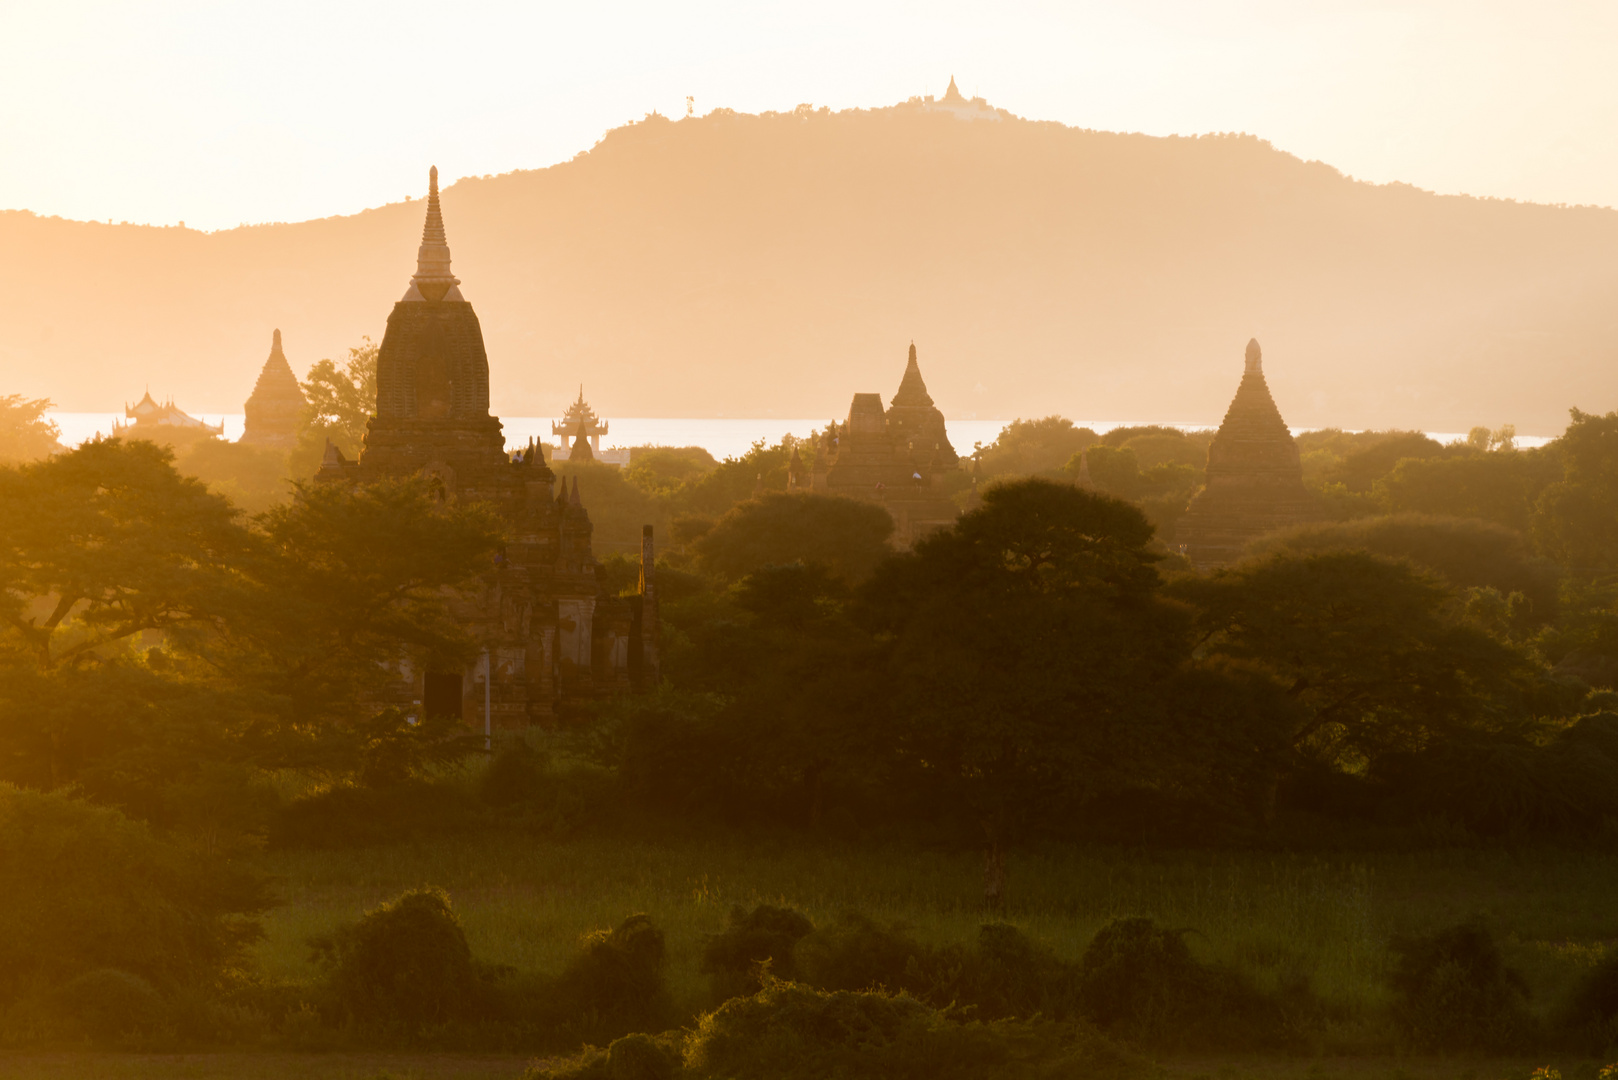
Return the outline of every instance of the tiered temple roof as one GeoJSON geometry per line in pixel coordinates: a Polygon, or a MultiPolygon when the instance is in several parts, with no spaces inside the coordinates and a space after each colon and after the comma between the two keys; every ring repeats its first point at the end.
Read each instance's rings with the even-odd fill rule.
{"type": "Polygon", "coordinates": [[[271,351],[262,368],[252,393],[245,403],[245,429],[240,442],[289,449],[294,445],[299,421],[307,400],[283,352],[281,332],[277,328],[273,333],[271,351]]]}
{"type": "Polygon", "coordinates": [[[1221,425],[1209,446],[1205,486],[1193,499],[1179,526],[1177,539],[1183,552],[1200,569],[1235,562],[1248,542],[1262,534],[1313,520],[1317,513],[1313,498],[1303,484],[1299,450],[1275,403],[1263,375],[1261,349],[1255,338],[1247,344],[1243,377],[1221,425]]]}
{"type": "Polygon", "coordinates": [[[560,422],[552,422],[552,435],[562,437],[564,446],[569,438],[573,439],[567,460],[575,462],[590,461],[600,457],[600,437],[609,433],[609,424],[600,420],[585,400],[581,383],[577,400],[569,406],[560,422]]]}
{"type": "Polygon", "coordinates": [[[125,405],[125,419],[133,423],[114,425],[114,434],[121,434],[131,431],[138,437],[145,433],[156,433],[158,429],[171,429],[165,435],[178,431],[203,435],[217,435],[223,433],[223,424],[211,425],[182,411],[169,399],[160,404],[152,398],[148,389],[134,406],[125,405]]]}

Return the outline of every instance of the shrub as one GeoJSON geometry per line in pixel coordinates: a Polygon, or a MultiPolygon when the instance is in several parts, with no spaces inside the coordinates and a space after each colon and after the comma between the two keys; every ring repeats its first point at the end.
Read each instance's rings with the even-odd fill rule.
{"type": "Polygon", "coordinates": [[[1113,920],[1098,932],[1080,961],[1078,996],[1085,1016],[1103,1028],[1139,1044],[1155,1045],[1251,1047],[1285,1042],[1288,1034],[1283,1010],[1236,972],[1203,964],[1193,956],[1184,939],[1191,931],[1159,928],[1149,917],[1127,917],[1113,920]]]}
{"type": "Polygon", "coordinates": [[[786,981],[794,981],[798,975],[794,955],[796,944],[814,930],[813,924],[798,911],[760,904],[750,913],[737,906],[731,910],[726,931],[708,937],[701,959],[701,970],[710,976],[715,1002],[756,992],[761,986],[757,971],[759,964],[768,961],[772,974],[786,981]]]}
{"type": "Polygon", "coordinates": [[[602,1042],[631,1032],[662,1028],[671,1011],[662,971],[665,950],[664,935],[645,914],[635,914],[610,931],[596,931],[586,936],[580,952],[567,964],[541,1008],[542,1020],[583,1041],[602,1042]]]}
{"type": "Polygon", "coordinates": [[[479,798],[492,805],[502,807],[535,800],[540,794],[543,786],[545,758],[521,740],[503,748],[493,757],[479,781],[479,798]]]}
{"type": "Polygon", "coordinates": [[[1072,1075],[1095,1077],[1142,1075],[1148,1069],[1085,1028],[1044,1022],[958,1023],[911,997],[877,992],[821,991],[772,979],[758,995],[731,1000],[700,1019],[686,1046],[687,1077],[735,1080],[816,1080],[833,1076],[850,1080],[942,1080],[1072,1075]]]}
{"type": "Polygon", "coordinates": [[[1562,1010],[1563,1023],[1574,1037],[1588,1042],[1592,1050],[1604,1050],[1618,1044],[1618,952],[1612,952],[1582,976],[1574,987],[1562,1010]]]}
{"type": "Polygon", "coordinates": [[[1395,939],[1390,946],[1397,962],[1388,980],[1396,996],[1395,1020],[1413,1044],[1422,1049],[1503,1053],[1526,1049],[1532,1042],[1535,1026],[1526,1006],[1527,986],[1521,975],[1506,966],[1490,931],[1474,921],[1432,933],[1395,939]]]}
{"type": "MultiPolygon", "coordinates": [[[[973,1007],[976,1016],[983,1019],[1042,1016],[1060,1019],[1070,1017],[1078,1012],[1078,971],[1075,965],[1064,963],[1047,947],[1031,940],[1013,926],[998,923],[981,926],[974,950],[964,956],[957,969],[963,974],[951,1000],[973,1007]]],[[[934,972],[947,972],[951,968],[934,960],[934,972]]],[[[937,990],[927,996],[937,1003],[945,1004],[937,990]]]]}
{"type": "Polygon", "coordinates": [[[56,1016],[100,1046],[136,1042],[157,1032],[166,1020],[166,1003],[151,983],[135,975],[112,968],[101,968],[84,973],[65,984],[51,995],[52,1009],[56,1016]]]}
{"type": "Polygon", "coordinates": [[[361,1023],[389,1026],[400,1023],[414,1031],[474,1014],[482,1000],[480,980],[460,922],[443,891],[425,888],[408,891],[328,936],[311,940],[317,960],[330,970],[330,988],[341,1009],[361,1023]]]}
{"type": "Polygon", "coordinates": [[[0,784],[0,965],[0,1005],[30,992],[42,992],[98,969],[115,969],[165,992],[183,984],[213,984],[240,960],[243,949],[261,934],[251,916],[268,906],[263,880],[223,859],[208,859],[153,834],[150,828],[110,808],[96,806],[62,793],[41,793],[0,784]]]}
{"type": "Polygon", "coordinates": [[[916,981],[915,970],[932,959],[931,950],[914,940],[901,925],[882,928],[866,917],[853,913],[843,913],[830,925],[816,930],[802,939],[795,953],[796,970],[806,983],[825,990],[909,989],[916,981]]]}

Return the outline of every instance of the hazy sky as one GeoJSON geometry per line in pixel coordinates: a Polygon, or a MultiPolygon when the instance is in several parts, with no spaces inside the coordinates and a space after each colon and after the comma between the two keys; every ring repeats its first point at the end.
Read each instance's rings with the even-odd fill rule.
{"type": "Polygon", "coordinates": [[[877,106],[942,89],[953,72],[963,90],[1029,118],[1152,134],[1246,131],[1367,180],[1404,180],[1429,189],[1553,202],[1618,204],[1618,1],[1537,2],[1328,0],[1011,3],[625,3],[207,2],[0,2],[0,206],[63,216],[216,227],[343,214],[420,193],[427,163],[437,162],[446,179],[549,165],[590,147],[605,130],[653,110],[679,116],[690,94],[699,114],[719,105],[752,112],[798,105],[877,106]]]}

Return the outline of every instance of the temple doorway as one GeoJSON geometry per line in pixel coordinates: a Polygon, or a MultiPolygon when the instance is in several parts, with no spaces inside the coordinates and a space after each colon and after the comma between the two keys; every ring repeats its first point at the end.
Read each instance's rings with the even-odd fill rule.
{"type": "Polygon", "coordinates": [[[446,717],[461,718],[463,710],[462,675],[458,673],[427,672],[424,677],[423,698],[423,710],[426,718],[446,717]]]}

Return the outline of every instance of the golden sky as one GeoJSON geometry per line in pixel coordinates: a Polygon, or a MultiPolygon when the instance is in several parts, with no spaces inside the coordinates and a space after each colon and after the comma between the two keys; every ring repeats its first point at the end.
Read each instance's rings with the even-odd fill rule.
{"type": "Polygon", "coordinates": [[[208,2],[0,2],[0,206],[71,217],[215,228],[343,214],[416,194],[428,162],[453,178],[549,165],[590,147],[606,129],[654,110],[677,117],[691,95],[698,114],[720,106],[753,112],[810,103],[838,108],[882,105],[942,89],[953,72],[963,90],[1028,118],[1151,134],[1245,131],[1366,180],[1402,180],[1433,190],[1551,202],[1618,204],[1618,3],[1611,2],[1183,0],[1131,3],[627,3],[208,2]]]}

